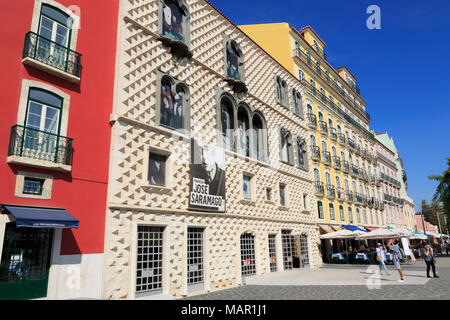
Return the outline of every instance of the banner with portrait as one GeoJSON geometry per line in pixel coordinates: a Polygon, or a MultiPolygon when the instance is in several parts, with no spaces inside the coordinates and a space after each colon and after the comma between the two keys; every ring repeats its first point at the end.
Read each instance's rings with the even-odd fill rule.
{"type": "Polygon", "coordinates": [[[221,148],[209,145],[203,144],[195,139],[191,139],[191,153],[190,176],[189,210],[207,211],[225,212],[226,205],[225,196],[225,150],[221,148]]]}

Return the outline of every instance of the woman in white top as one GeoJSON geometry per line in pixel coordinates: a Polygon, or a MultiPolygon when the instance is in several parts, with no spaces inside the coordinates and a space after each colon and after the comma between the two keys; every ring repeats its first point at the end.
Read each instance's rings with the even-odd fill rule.
{"type": "Polygon", "coordinates": [[[379,244],[378,242],[376,251],[377,255],[377,259],[380,263],[379,268],[381,274],[382,269],[383,267],[386,274],[387,275],[389,275],[389,273],[385,264],[386,258],[386,249],[380,242],[379,244]]]}

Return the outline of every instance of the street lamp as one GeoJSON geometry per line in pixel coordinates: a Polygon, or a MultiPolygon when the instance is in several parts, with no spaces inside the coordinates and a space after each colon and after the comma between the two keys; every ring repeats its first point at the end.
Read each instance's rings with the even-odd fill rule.
{"type": "Polygon", "coordinates": [[[441,244],[443,247],[443,242],[442,231],[440,222],[439,213],[439,206],[436,211],[437,218],[438,222],[439,230],[441,237],[440,235],[441,240],[441,244]]]}

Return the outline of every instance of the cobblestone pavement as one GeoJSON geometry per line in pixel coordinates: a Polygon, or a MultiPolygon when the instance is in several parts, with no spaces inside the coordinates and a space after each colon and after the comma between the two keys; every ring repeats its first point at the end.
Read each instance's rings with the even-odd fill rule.
{"type": "MultiPolygon", "coordinates": [[[[426,265],[422,260],[414,262],[412,265],[403,265],[402,267],[405,274],[405,279],[408,280],[408,276],[420,278],[412,284],[404,283],[394,285],[386,284],[381,285],[379,289],[374,289],[370,290],[366,285],[353,285],[351,281],[348,285],[343,285],[342,281],[333,285],[323,285],[323,281],[318,285],[311,284],[307,285],[246,285],[234,288],[186,298],[186,300],[332,300],[336,299],[349,300],[411,300],[415,299],[450,300],[450,257],[439,257],[436,265],[439,278],[426,279],[426,265]]],[[[362,269],[360,267],[354,268],[347,266],[332,266],[328,265],[318,270],[310,270],[310,272],[325,272],[328,270],[336,270],[340,276],[347,271],[350,279],[357,273],[361,274],[361,278],[365,277],[362,272],[354,272],[362,269]]],[[[389,266],[390,278],[394,279],[398,279],[398,274],[392,265],[389,266]]],[[[303,274],[308,277],[308,270],[303,274]]]]}

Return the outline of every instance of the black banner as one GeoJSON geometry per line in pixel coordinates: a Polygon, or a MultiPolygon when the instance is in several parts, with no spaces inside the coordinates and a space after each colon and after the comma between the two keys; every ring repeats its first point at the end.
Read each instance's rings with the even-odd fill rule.
{"type": "Polygon", "coordinates": [[[209,145],[202,144],[194,139],[191,139],[191,157],[190,172],[191,176],[190,180],[189,209],[203,211],[225,212],[225,151],[221,148],[209,145]]]}

